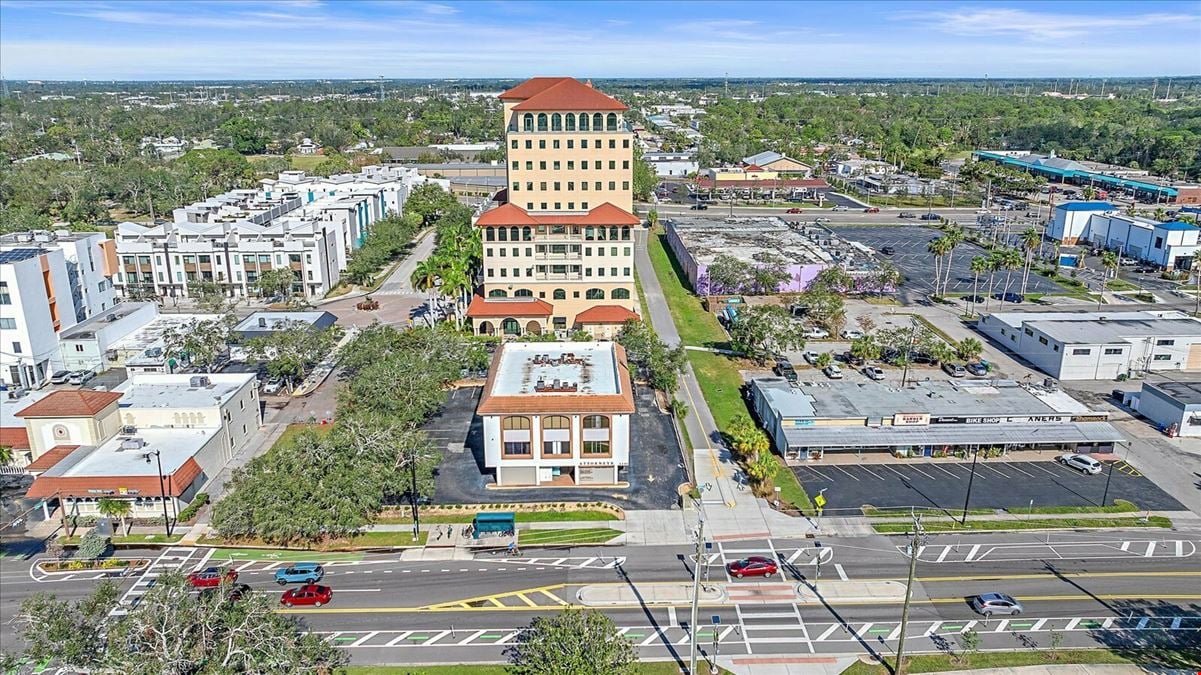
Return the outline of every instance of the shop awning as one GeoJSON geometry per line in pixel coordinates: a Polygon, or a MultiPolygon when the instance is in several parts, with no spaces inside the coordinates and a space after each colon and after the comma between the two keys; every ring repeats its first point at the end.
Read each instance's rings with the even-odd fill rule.
{"type": "Polygon", "coordinates": [[[1075,422],[1052,424],[1012,424],[1000,425],[978,424],[952,424],[921,426],[848,427],[844,426],[785,427],[784,434],[790,447],[829,448],[924,446],[960,446],[971,445],[994,446],[1012,445],[1019,446],[1083,443],[1127,443],[1126,438],[1108,422],[1075,422]]]}

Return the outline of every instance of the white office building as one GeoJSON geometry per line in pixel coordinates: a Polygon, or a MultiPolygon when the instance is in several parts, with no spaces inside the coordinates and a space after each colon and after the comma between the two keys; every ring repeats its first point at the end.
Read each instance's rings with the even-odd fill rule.
{"type": "Polygon", "coordinates": [[[623,347],[614,342],[553,342],[525,343],[509,342],[498,348],[477,412],[482,418],[485,465],[495,470],[497,486],[618,485],[620,471],[629,464],[630,418],[635,411],[631,380],[623,347]]]}
{"type": "Polygon", "coordinates": [[[658,177],[685,177],[697,173],[699,166],[693,152],[660,152],[645,152],[642,158],[654,169],[658,177]]]}
{"type": "Polygon", "coordinates": [[[1147,218],[1125,215],[1109,202],[1069,202],[1056,207],[1047,230],[1048,236],[1069,245],[1088,243],[1101,248],[1120,252],[1123,256],[1151,263],[1167,269],[1190,269],[1201,245],[1201,229],[1191,223],[1180,221],[1162,222],[1147,218]]]}
{"type": "Polygon", "coordinates": [[[1141,311],[1137,312],[1089,312],[999,313],[983,315],[977,323],[977,330],[1052,377],[1062,380],[1084,380],[1107,379],[1140,373],[1201,370],[1201,321],[1177,311],[1141,311]]]}
{"type": "Polygon", "coordinates": [[[157,304],[148,302],[119,303],[116,307],[78,324],[60,333],[60,343],[63,365],[66,370],[90,370],[97,373],[103,372],[117,362],[116,345],[122,340],[156,320],[159,316],[157,304]]]}

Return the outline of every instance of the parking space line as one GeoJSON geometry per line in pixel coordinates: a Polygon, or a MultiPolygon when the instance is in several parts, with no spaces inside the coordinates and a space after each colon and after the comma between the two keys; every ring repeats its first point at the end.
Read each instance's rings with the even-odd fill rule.
{"type": "Polygon", "coordinates": [[[934,476],[923,471],[915,465],[911,465],[906,467],[932,480],[936,479],[934,476]]]}
{"type": "Polygon", "coordinates": [[[947,474],[957,479],[958,477],[954,472],[950,471],[946,468],[937,464],[929,464],[926,465],[935,468],[942,471],[947,474]]]}
{"type": "Polygon", "coordinates": [[[823,480],[829,481],[833,482],[833,479],[827,476],[815,468],[811,468],[810,471],[818,476],[823,480]]]}
{"type": "Polygon", "coordinates": [[[1012,469],[1028,477],[1034,477],[1034,475],[1025,471],[1017,466],[1014,462],[1008,465],[1008,468],[1012,469]]]}
{"type": "Polygon", "coordinates": [[[857,467],[871,475],[875,478],[881,480],[886,480],[882,476],[878,475],[870,469],[865,466],[857,467]]]}
{"type": "Polygon", "coordinates": [[[994,466],[989,465],[986,463],[980,463],[979,466],[981,468],[986,468],[992,471],[1005,478],[1010,478],[1009,475],[999,470],[994,466]]]}
{"type": "Polygon", "coordinates": [[[842,467],[832,467],[838,469],[844,473],[851,478],[857,481],[861,481],[861,479],[856,476],[842,467]]]}
{"type": "Polygon", "coordinates": [[[1050,475],[1057,477],[1059,476],[1059,474],[1046,468],[1042,466],[1038,463],[1032,463],[1028,466],[1040,470],[1050,475]]]}

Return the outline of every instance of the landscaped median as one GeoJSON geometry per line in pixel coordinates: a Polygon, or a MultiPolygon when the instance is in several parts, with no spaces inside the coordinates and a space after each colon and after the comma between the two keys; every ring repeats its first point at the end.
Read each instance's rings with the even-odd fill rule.
{"type": "MultiPolygon", "coordinates": [[[[685,287],[682,273],[663,241],[665,235],[652,233],[648,236],[648,253],[682,343],[687,346],[697,346],[711,348],[726,346],[728,338],[715,316],[704,310],[698,297],[685,287]]],[[[718,430],[727,429],[735,416],[748,414],[748,408],[741,394],[743,383],[739,368],[753,367],[750,362],[716,353],[689,349],[686,354],[718,430]]],[[[805,513],[813,513],[813,507],[808,496],[793,473],[778,456],[773,456],[778,466],[772,480],[781,490],[780,496],[782,501],[805,513]]]]}
{"type": "Polygon", "coordinates": [[[312,548],[291,548],[275,546],[258,540],[229,540],[217,537],[201,537],[198,542],[200,545],[217,547],[229,547],[244,550],[256,549],[274,551],[304,551],[325,553],[343,551],[367,550],[383,548],[409,548],[425,545],[428,533],[421,532],[419,538],[415,541],[410,531],[367,531],[345,539],[330,540],[312,548]]]}
{"type": "MultiPolygon", "coordinates": [[[[980,531],[1040,530],[1059,529],[1108,529],[1139,528],[1172,528],[1171,519],[1162,516],[1138,517],[1085,517],[1046,518],[1008,517],[1001,519],[974,518],[970,516],[964,524],[952,518],[923,519],[922,528],[929,533],[980,531]]],[[[913,530],[911,522],[873,522],[872,526],[878,534],[904,534],[913,530]]]]}

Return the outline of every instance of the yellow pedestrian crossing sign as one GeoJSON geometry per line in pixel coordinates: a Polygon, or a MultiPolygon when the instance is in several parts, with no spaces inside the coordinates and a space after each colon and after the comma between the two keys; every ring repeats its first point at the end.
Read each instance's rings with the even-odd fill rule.
{"type": "Polygon", "coordinates": [[[827,501],[823,494],[818,494],[813,500],[816,506],[820,509],[824,508],[827,501]]]}

